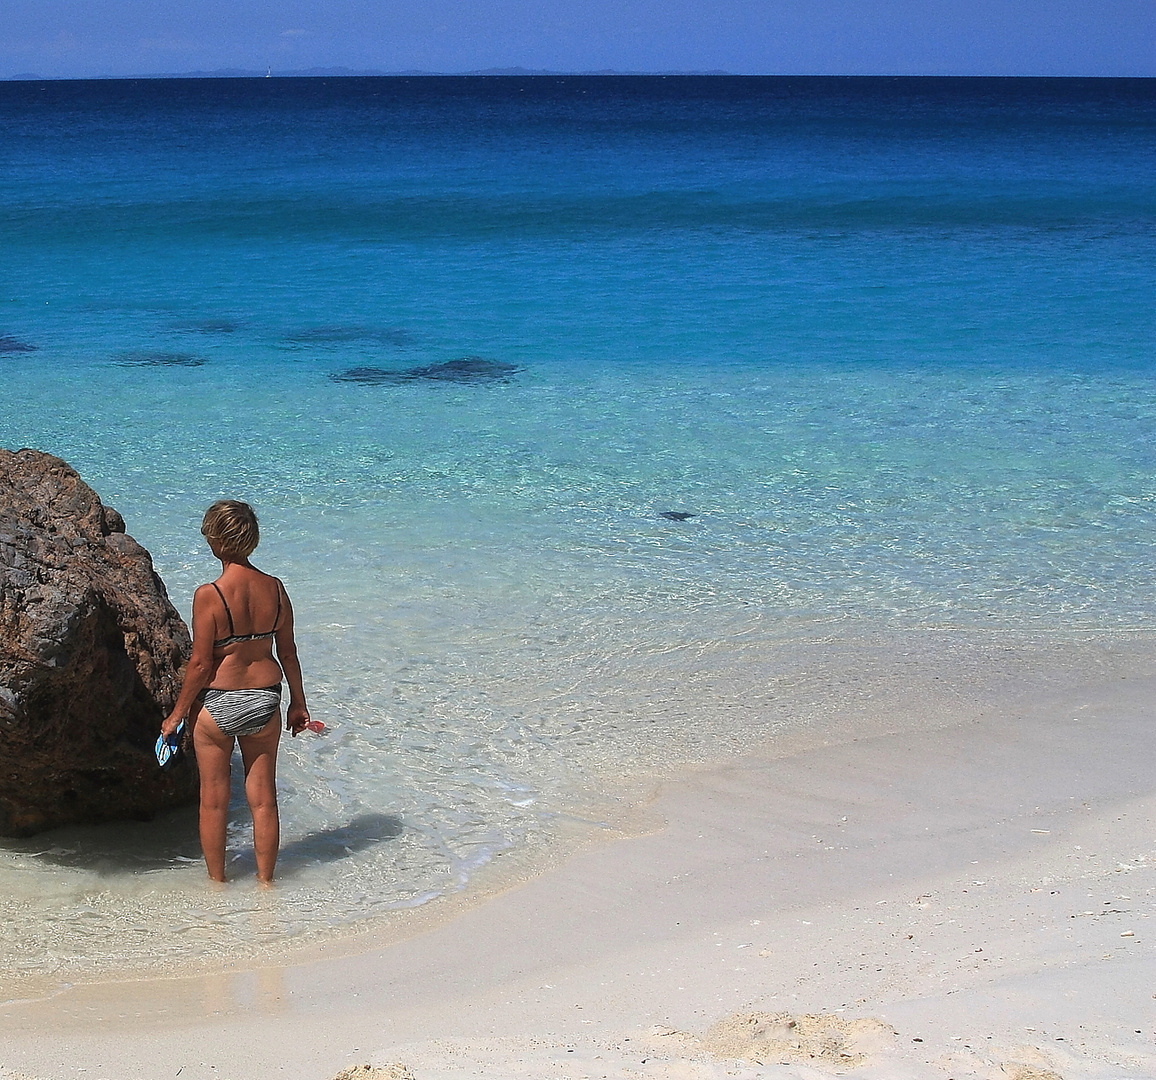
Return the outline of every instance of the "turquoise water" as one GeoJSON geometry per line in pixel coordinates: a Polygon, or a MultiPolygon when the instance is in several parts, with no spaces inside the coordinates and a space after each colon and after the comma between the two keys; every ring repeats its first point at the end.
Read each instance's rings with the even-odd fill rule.
{"type": "MultiPolygon", "coordinates": [[[[63,456],[127,519],[186,615],[193,588],[216,573],[196,529],[205,504],[224,495],[251,500],[264,523],[258,564],[286,578],[294,599],[312,709],[329,734],[287,744],[282,770],[286,849],[280,893],[263,899],[244,884],[206,895],[189,814],[146,826],[67,831],[0,849],[0,912],[14,931],[7,968],[65,979],[145,961],[157,911],[176,913],[162,951],[174,964],[306,938],[461,889],[495,859],[546,846],[574,819],[602,820],[599,796],[619,774],[709,757],[793,727],[824,724],[813,686],[791,683],[796,645],[883,633],[996,632],[1019,639],[1154,628],[1156,91],[1148,82],[1020,80],[538,79],[182,81],[0,84],[0,371],[0,446],[32,446],[63,456]],[[466,382],[432,377],[465,357],[481,359],[466,382]]],[[[232,844],[241,878],[252,870],[240,800],[232,844]]]]}

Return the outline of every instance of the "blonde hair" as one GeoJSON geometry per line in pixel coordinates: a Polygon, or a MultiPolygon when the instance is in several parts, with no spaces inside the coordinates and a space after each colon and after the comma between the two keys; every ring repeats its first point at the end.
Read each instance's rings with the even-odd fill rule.
{"type": "Polygon", "coordinates": [[[259,544],[259,529],[257,517],[251,506],[243,502],[234,500],[218,500],[209,507],[203,518],[201,532],[220,555],[235,559],[245,559],[259,544]]]}

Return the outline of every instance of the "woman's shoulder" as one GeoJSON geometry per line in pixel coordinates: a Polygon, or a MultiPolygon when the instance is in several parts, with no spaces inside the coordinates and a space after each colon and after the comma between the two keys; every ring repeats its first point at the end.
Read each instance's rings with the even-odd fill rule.
{"type": "Polygon", "coordinates": [[[284,584],[281,579],[264,571],[259,570],[258,573],[264,578],[274,584],[279,594],[285,594],[286,592],[284,584]]]}
{"type": "Polygon", "coordinates": [[[287,592],[283,583],[279,578],[251,565],[247,568],[254,572],[247,577],[250,584],[261,582],[263,586],[271,585],[275,591],[277,599],[280,604],[282,597],[287,598],[287,592]]]}
{"type": "Polygon", "coordinates": [[[195,590],[192,601],[192,607],[194,618],[202,614],[206,616],[212,615],[215,620],[225,602],[223,596],[213,581],[201,585],[195,590]]]}

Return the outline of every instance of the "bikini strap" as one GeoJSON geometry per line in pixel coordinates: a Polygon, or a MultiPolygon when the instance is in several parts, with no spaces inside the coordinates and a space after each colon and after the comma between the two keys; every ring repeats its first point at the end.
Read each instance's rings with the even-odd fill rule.
{"type": "Polygon", "coordinates": [[[222,592],[215,582],[209,582],[217,593],[221,600],[227,617],[229,626],[229,637],[235,636],[234,624],[229,607],[222,592]]]}
{"type": "Polygon", "coordinates": [[[281,610],[281,595],[284,587],[279,579],[274,578],[277,589],[277,607],[273,626],[271,632],[275,632],[278,624],[281,610]]]}

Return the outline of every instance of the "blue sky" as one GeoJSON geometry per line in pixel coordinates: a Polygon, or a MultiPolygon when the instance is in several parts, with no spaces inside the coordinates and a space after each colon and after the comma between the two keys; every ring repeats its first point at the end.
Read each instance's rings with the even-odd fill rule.
{"type": "Polygon", "coordinates": [[[1156,75],[1156,0],[4,0],[0,10],[0,77],[34,73],[46,77],[112,76],[228,68],[290,70],[327,67],[396,71],[411,69],[447,72],[514,67],[572,71],[608,69],[638,71],[703,70],[779,74],[1156,75]]]}

